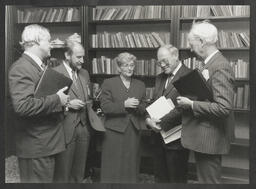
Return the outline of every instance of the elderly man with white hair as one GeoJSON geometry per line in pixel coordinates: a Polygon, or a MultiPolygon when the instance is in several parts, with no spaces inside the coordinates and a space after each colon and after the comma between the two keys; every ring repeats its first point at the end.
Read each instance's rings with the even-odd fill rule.
{"type": "Polygon", "coordinates": [[[64,108],[68,101],[69,96],[63,93],[67,88],[60,89],[57,93],[43,97],[37,98],[35,95],[35,90],[38,83],[43,72],[44,68],[43,60],[50,55],[50,51],[51,47],[50,42],[50,32],[45,28],[36,24],[26,26],[22,34],[22,39],[21,44],[25,50],[21,57],[11,66],[9,73],[9,88],[13,106],[15,112],[17,124],[16,125],[17,130],[15,139],[16,143],[16,154],[18,158],[21,182],[32,183],[30,182],[37,183],[52,182],[53,178],[55,162],[55,155],[66,149],[65,148],[64,135],[61,118],[64,108]]]}
{"type": "Polygon", "coordinates": [[[221,161],[222,155],[229,153],[230,147],[230,143],[234,136],[234,116],[232,110],[233,109],[234,83],[234,74],[230,65],[226,58],[219,51],[216,46],[216,42],[218,39],[218,32],[216,27],[207,21],[200,22],[194,23],[193,24],[188,37],[192,52],[193,51],[204,60],[204,65],[201,70],[211,89],[213,94],[213,100],[211,101],[206,100],[204,101],[192,100],[186,97],[177,96],[177,101],[180,106],[183,107],[182,120],[182,131],[181,142],[184,147],[194,152],[196,163],[198,179],[200,183],[220,183],[221,175],[221,161]]]}

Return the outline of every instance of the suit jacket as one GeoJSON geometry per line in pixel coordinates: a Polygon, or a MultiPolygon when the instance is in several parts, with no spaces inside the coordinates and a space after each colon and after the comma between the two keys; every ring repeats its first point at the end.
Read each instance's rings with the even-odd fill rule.
{"type": "MultiPolygon", "coordinates": [[[[177,105],[176,97],[180,95],[172,83],[176,80],[177,80],[182,76],[186,74],[191,70],[186,67],[187,66],[182,65],[177,72],[166,89],[164,89],[167,78],[167,75],[163,73],[159,74],[156,78],[155,89],[154,100],[157,100],[159,97],[164,96],[167,98],[170,98],[173,102],[176,107],[177,105]]],[[[181,124],[181,110],[178,108],[174,108],[171,112],[164,116],[161,120],[160,126],[164,131],[168,131],[169,130],[175,126],[181,124]]],[[[179,140],[174,141],[164,146],[171,149],[183,149],[180,142],[180,138],[179,140]]]]}
{"type": "Polygon", "coordinates": [[[213,102],[205,101],[194,101],[193,109],[189,109],[183,112],[182,117],[182,133],[181,140],[184,147],[198,152],[210,154],[225,154],[229,152],[231,140],[234,138],[234,117],[232,109],[233,109],[233,100],[234,92],[233,88],[234,78],[234,74],[231,67],[229,63],[223,56],[220,52],[216,53],[204,67],[203,69],[207,69],[209,72],[209,78],[207,81],[213,93],[213,102]]]}
{"type": "MultiPolygon", "coordinates": [[[[87,106],[79,110],[75,110],[69,109],[69,111],[64,113],[64,118],[63,122],[65,137],[66,144],[70,143],[71,142],[75,127],[80,121],[83,125],[88,126],[90,126],[88,116],[87,106]]],[[[90,81],[89,75],[87,70],[83,69],[82,69],[77,73],[78,79],[77,77],[78,82],[81,82],[81,86],[82,86],[81,90],[84,95],[80,97],[78,90],[73,83],[71,86],[68,95],[70,95],[70,100],[75,99],[79,99],[83,101],[89,100],[88,99],[88,88],[90,81]]],[[[63,74],[67,77],[70,77],[63,63],[58,66],[53,68],[55,70],[63,74]]]]}
{"type": "Polygon", "coordinates": [[[16,114],[17,122],[16,126],[17,130],[16,135],[16,152],[18,157],[27,158],[34,158],[48,156],[63,151],[65,148],[63,128],[61,122],[61,118],[59,112],[62,112],[62,106],[59,98],[57,94],[53,94],[42,98],[35,98],[34,95],[35,89],[40,78],[43,72],[39,66],[30,57],[24,54],[11,66],[9,73],[9,88],[14,110],[16,114]]]}
{"type": "Polygon", "coordinates": [[[130,122],[138,131],[144,122],[145,106],[146,106],[145,101],[145,96],[146,92],[144,83],[136,79],[132,78],[129,90],[127,90],[121,80],[120,76],[119,76],[108,79],[105,80],[102,85],[102,93],[100,97],[101,107],[106,116],[105,123],[105,127],[119,132],[124,133],[130,122]],[[137,109],[130,109],[124,107],[124,101],[129,97],[133,97],[137,98],[140,102],[140,104],[137,109]]]}

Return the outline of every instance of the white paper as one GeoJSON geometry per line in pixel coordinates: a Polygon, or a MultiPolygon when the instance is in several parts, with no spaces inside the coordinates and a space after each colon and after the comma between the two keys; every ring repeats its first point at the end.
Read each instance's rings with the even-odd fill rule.
{"type": "Polygon", "coordinates": [[[168,136],[169,137],[163,138],[163,139],[165,143],[166,144],[167,144],[176,140],[180,138],[181,136],[181,129],[179,129],[179,130],[175,132],[168,136]]]}
{"type": "Polygon", "coordinates": [[[174,105],[170,98],[169,100],[168,98],[168,100],[163,96],[160,97],[160,98],[156,100],[156,101],[146,108],[146,109],[149,114],[151,118],[160,119],[170,112],[175,106],[174,105]]]}

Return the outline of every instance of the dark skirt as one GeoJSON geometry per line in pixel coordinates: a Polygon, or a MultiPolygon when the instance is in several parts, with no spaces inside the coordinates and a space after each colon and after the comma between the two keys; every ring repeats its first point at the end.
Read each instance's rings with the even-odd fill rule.
{"type": "Polygon", "coordinates": [[[139,151],[140,139],[140,135],[139,131],[135,129],[131,122],[124,133],[117,132],[109,129],[106,130],[105,136],[103,141],[102,152],[101,175],[101,183],[137,183],[138,179],[139,165],[140,156],[139,151]]]}

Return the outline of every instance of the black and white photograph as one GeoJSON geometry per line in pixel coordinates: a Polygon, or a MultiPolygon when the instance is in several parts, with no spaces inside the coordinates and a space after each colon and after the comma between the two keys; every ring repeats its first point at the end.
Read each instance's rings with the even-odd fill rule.
{"type": "Polygon", "coordinates": [[[184,4],[158,3],[146,4],[139,1],[135,4],[104,3],[61,3],[8,4],[4,5],[5,17],[5,47],[4,58],[5,76],[4,86],[5,91],[4,102],[4,149],[5,183],[72,183],[89,184],[186,184],[190,185],[203,184],[250,184],[250,147],[256,148],[250,144],[250,114],[253,107],[251,95],[252,85],[250,27],[252,21],[251,14],[252,8],[250,4],[184,4]]]}

